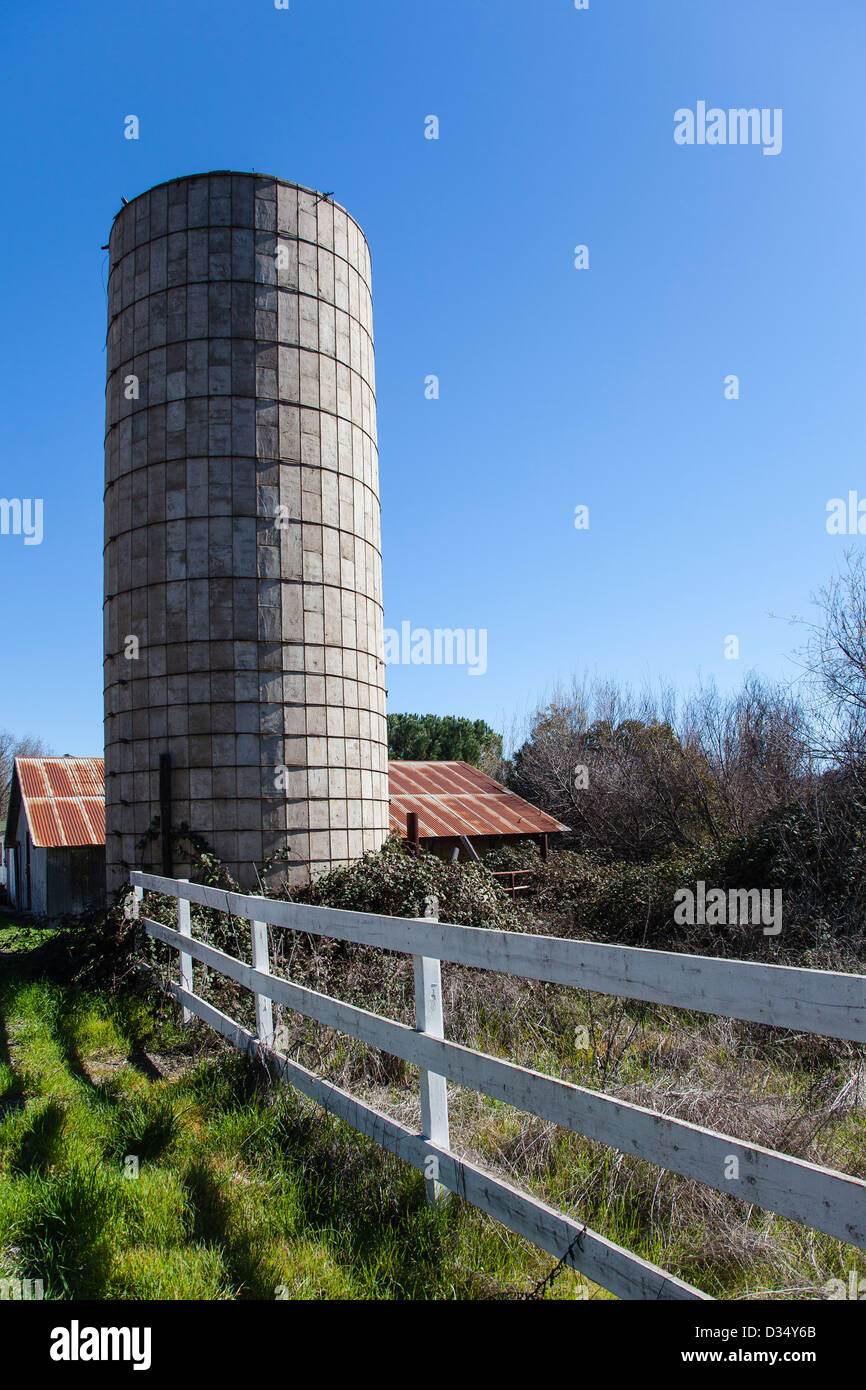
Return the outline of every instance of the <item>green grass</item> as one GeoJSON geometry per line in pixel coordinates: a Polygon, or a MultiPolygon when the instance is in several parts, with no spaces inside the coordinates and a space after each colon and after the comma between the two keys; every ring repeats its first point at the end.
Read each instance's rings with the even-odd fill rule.
{"type": "Polygon", "coordinates": [[[52,928],[36,927],[18,922],[0,908],[0,952],[11,952],[28,951],[45,943],[57,934],[52,928]]]}
{"type": "MultiPolygon", "coordinates": [[[[554,1262],[459,1203],[438,1214],[426,1208],[422,1175],[287,1091],[274,1092],[248,1060],[227,1051],[196,1061],[185,1038],[184,1070],[170,1078],[154,1080],[130,1060],[146,1044],[154,1053],[178,1041],[178,1029],[157,1023],[134,1000],[115,1005],[42,981],[29,981],[6,969],[0,986],[0,1276],[43,1280],[46,1299],[351,1299],[515,1297],[532,1288],[554,1262]]],[[[566,1270],[549,1297],[574,1297],[580,1281],[566,1270]]]]}
{"type": "MultiPolygon", "coordinates": [[[[254,1064],[218,1043],[206,1028],[180,1029],[170,1008],[146,1003],[138,994],[87,994],[33,975],[25,946],[0,959],[0,1277],[41,1279],[49,1299],[514,1299],[531,1291],[555,1261],[457,1198],[437,1213],[426,1208],[422,1175],[287,1089],[270,1087],[254,1064]]],[[[864,1104],[833,1110],[832,1100],[861,1064],[861,1052],[840,1044],[542,986],[496,981],[482,995],[476,974],[451,971],[446,1023],[450,1037],[554,1075],[647,1103],[650,1091],[670,1113],[678,1096],[695,1097],[702,1110],[678,1112],[700,1123],[866,1176],[864,1104]],[[812,1150],[812,1125],[821,1121],[820,1146],[812,1150]]],[[[640,1255],[720,1298],[819,1296],[826,1280],[866,1274],[861,1253],[842,1243],[528,1116],[501,1102],[452,1088],[451,1135],[459,1150],[640,1255]]],[[[305,1040],[300,1057],[382,1108],[403,1104],[415,1091],[415,1072],[401,1065],[389,1073],[360,1045],[323,1031],[305,1040]]],[[[546,1298],[611,1297],[564,1269],[546,1298]]],[[[398,1014],[397,993],[376,1006],[398,1014]]]]}

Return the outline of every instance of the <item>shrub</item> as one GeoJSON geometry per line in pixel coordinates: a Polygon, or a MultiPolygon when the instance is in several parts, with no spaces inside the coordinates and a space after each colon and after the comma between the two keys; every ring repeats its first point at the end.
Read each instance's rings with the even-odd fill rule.
{"type": "Polygon", "coordinates": [[[527,837],[515,843],[504,844],[488,851],[482,861],[485,867],[492,871],[502,871],[528,869],[537,870],[543,863],[537,841],[527,837]]]}
{"type": "Polygon", "coordinates": [[[423,917],[427,898],[437,896],[439,920],[470,926],[521,929],[525,926],[526,915],[502,890],[485,864],[446,862],[423,850],[416,858],[395,835],[379,851],[366,853],[360,860],[322,875],[309,886],[285,891],[292,900],[316,905],[397,916],[423,917]]]}
{"type": "Polygon", "coordinates": [[[864,946],[863,918],[866,905],[866,827],[827,823],[809,806],[794,806],[770,815],[759,828],[715,846],[675,853],[643,864],[613,862],[568,850],[554,851],[546,863],[539,863],[533,876],[531,904],[539,929],[582,938],[724,955],[778,954],[820,948],[835,940],[861,953],[864,946]],[[781,890],[784,926],[780,937],[767,938],[756,924],[685,925],[674,922],[675,891],[694,887],[700,880],[709,888],[781,890]]]}
{"type": "Polygon", "coordinates": [[[698,879],[716,881],[713,851],[682,852],[648,863],[608,863],[596,857],[569,850],[553,851],[546,863],[540,863],[534,878],[533,906],[538,917],[546,919],[543,926],[582,938],[615,941],[633,945],[673,946],[678,940],[693,942],[694,930],[673,924],[675,889],[693,884],[698,879]]]}

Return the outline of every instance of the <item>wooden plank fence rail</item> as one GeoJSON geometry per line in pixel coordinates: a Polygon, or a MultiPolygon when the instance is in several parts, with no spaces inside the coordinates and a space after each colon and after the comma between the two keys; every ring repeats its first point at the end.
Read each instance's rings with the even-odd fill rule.
{"type": "MultiPolygon", "coordinates": [[[[478,968],[577,987],[605,994],[866,1043],[866,976],[723,959],[480,928],[474,928],[303,905],[253,897],[189,883],[183,891],[189,901],[253,921],[263,903],[267,906],[267,920],[272,926],[351,941],[401,953],[417,954],[478,968]]],[[[136,872],[131,878],[144,889],[177,896],[176,880],[136,872]]]]}
{"type": "Polygon", "coordinates": [[[395,918],[281,902],[136,872],[131,875],[137,901],[146,889],[178,898],[180,932],[145,917],[145,930],[190,961],[171,991],[188,1016],[197,1015],[245,1050],[265,1056],[280,1075],[339,1116],[423,1170],[430,1200],[454,1190],[588,1277],[624,1298],[707,1298],[701,1292],[591,1232],[582,1233],[573,1220],[450,1153],[445,1079],[502,1101],[595,1140],[866,1249],[866,1181],[526,1069],[443,1038],[440,960],[694,1010],[860,1041],[866,1036],[866,977],[455,926],[437,922],[433,906],[425,919],[395,918]],[[414,956],[416,986],[416,1029],[270,974],[267,925],[358,942],[414,956]],[[421,1076],[422,1134],[415,1134],[273,1051],[272,1001],[418,1066],[421,1076]],[[253,965],[248,965],[183,931],[190,901],[251,922],[253,965]],[[192,959],[249,988],[256,997],[256,1036],[193,994],[192,959]]]}
{"type": "Polygon", "coordinates": [[[426,1174],[435,1159],[439,1183],[481,1209],[518,1234],[624,1300],[710,1300],[710,1296],[617,1245],[578,1222],[474,1164],[443,1149],[286,1057],[264,1051],[255,1036],[205,1001],[173,984],[169,993],[242,1050],[267,1062],[276,1074],[325,1109],[426,1174]]]}

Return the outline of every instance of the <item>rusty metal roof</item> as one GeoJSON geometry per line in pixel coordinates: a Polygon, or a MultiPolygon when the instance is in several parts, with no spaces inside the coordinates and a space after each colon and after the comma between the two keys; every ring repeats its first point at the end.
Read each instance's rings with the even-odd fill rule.
{"type": "MultiPolygon", "coordinates": [[[[418,813],[421,838],[534,835],[561,832],[568,828],[465,762],[391,761],[389,765],[390,828],[405,838],[409,810],[418,813]]],[[[105,791],[104,764],[102,758],[56,757],[29,758],[15,758],[15,772],[34,845],[45,848],[105,844],[105,791]]]]}
{"type": "Polygon", "coordinates": [[[389,761],[390,828],[405,837],[408,811],[418,812],[420,838],[449,838],[462,836],[532,835],[567,831],[567,827],[503,787],[481,771],[464,762],[414,761],[389,761]]]}
{"type": "Polygon", "coordinates": [[[105,784],[103,759],[94,757],[20,757],[15,759],[15,771],[33,845],[44,848],[105,844],[105,784]]]}

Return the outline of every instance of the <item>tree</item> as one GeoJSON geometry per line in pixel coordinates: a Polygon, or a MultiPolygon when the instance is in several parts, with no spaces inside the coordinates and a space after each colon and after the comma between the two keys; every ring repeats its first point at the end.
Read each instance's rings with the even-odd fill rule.
{"type": "Polygon", "coordinates": [[[822,610],[823,622],[806,625],[811,633],[803,655],[805,667],[812,677],[816,700],[815,722],[818,732],[818,753],[831,764],[843,769],[862,787],[866,787],[866,565],[862,551],[849,551],[846,555],[846,568],[821,591],[817,600],[822,610]]]}
{"type": "Polygon", "coordinates": [[[502,738],[482,720],[472,721],[465,717],[397,713],[387,715],[389,759],[396,761],[464,761],[478,768],[487,761],[498,765],[502,752],[502,738]]]}
{"type": "Polygon", "coordinates": [[[709,843],[720,844],[726,836],[752,828],[767,811],[792,802],[808,783],[810,764],[805,720],[796,702],[785,692],[750,675],[741,693],[722,699],[711,687],[684,704],[669,691],[638,699],[612,685],[572,685],[535,712],[527,737],[514,757],[513,789],[570,827],[574,846],[619,860],[642,861],[709,843]]]}
{"type": "Polygon", "coordinates": [[[569,826],[578,847],[623,860],[647,860],[674,848],[692,848],[706,835],[706,818],[698,791],[701,756],[699,750],[683,745],[669,722],[653,715],[651,709],[626,714],[619,696],[608,690],[605,710],[590,718],[591,703],[582,692],[572,692],[572,699],[559,697],[538,713],[526,741],[515,757],[515,790],[569,826]]]}
{"type": "Polygon", "coordinates": [[[32,736],[19,737],[6,730],[0,730],[0,827],[5,827],[13,765],[15,757],[33,757],[48,756],[49,750],[41,740],[32,736]]]}
{"type": "Polygon", "coordinates": [[[703,689],[685,705],[681,721],[681,736],[702,748],[714,790],[714,828],[740,833],[754,828],[768,813],[799,800],[814,784],[814,762],[811,750],[812,732],[801,700],[783,685],[768,683],[752,672],[747,676],[740,691],[722,698],[713,686],[703,689]]]}

